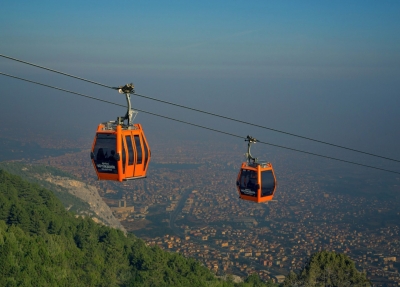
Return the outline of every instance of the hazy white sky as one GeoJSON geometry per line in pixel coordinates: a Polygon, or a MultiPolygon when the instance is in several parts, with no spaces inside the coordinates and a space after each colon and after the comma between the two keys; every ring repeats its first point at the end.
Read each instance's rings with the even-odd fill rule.
{"type": "MultiPolygon", "coordinates": [[[[42,65],[113,86],[133,82],[138,93],[195,107],[319,139],[399,158],[400,88],[400,1],[111,1],[2,1],[0,14],[0,53],[42,65]]],[[[92,133],[99,122],[113,119],[125,113],[123,109],[83,99],[0,76],[0,119],[3,124],[50,130],[62,127],[67,135],[92,133]]],[[[265,141],[303,147],[307,144],[261,130],[205,117],[140,99],[134,99],[135,107],[218,128],[245,136],[249,133],[265,141]]],[[[113,91],[80,82],[0,58],[0,71],[124,104],[124,99],[113,91]]],[[[175,134],[191,131],[184,126],[141,114],[137,118],[150,133],[149,138],[157,138],[165,130],[175,134]]]]}

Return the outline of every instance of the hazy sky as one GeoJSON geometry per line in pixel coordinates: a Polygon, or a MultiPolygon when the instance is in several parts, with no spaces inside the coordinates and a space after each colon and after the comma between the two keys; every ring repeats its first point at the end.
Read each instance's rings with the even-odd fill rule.
{"type": "MultiPolygon", "coordinates": [[[[0,53],[110,85],[115,86],[133,82],[138,93],[203,109],[282,130],[394,157],[400,158],[400,1],[392,1],[7,1],[2,1],[0,12],[0,53]]],[[[123,109],[36,86],[0,76],[0,119],[3,125],[53,130],[62,128],[65,134],[93,134],[98,123],[126,113],[123,109]]],[[[134,98],[134,107],[210,126],[245,136],[249,133],[262,140],[314,150],[315,146],[270,132],[206,117],[144,100],[134,98]]],[[[124,104],[124,99],[114,91],[70,79],[5,59],[0,58],[0,71],[124,104]]],[[[151,139],[190,131],[187,127],[143,114],[137,116],[151,139]]],[[[235,140],[223,136],[215,135],[220,140],[235,140]]]]}

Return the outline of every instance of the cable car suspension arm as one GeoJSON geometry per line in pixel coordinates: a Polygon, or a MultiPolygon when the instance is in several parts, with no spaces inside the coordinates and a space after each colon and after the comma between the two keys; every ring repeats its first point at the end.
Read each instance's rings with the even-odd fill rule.
{"type": "Polygon", "coordinates": [[[246,139],[244,140],[248,142],[248,149],[246,154],[245,155],[250,165],[250,161],[252,160],[254,164],[255,163],[257,162],[257,158],[254,158],[251,154],[251,150],[250,152],[251,146],[252,143],[256,143],[258,140],[248,135],[246,139]]]}
{"type": "Polygon", "coordinates": [[[120,86],[117,91],[121,94],[125,94],[127,103],[127,112],[124,117],[118,117],[118,123],[119,125],[123,125],[124,121],[127,120],[128,122],[128,127],[133,125],[133,121],[136,116],[138,112],[132,109],[131,103],[130,100],[130,94],[132,94],[136,91],[134,91],[134,86],[131,82],[130,84],[126,84],[125,86],[120,86]]]}

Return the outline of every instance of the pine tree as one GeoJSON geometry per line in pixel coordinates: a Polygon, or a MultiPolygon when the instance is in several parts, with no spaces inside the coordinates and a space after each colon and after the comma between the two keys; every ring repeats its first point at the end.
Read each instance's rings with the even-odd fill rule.
{"type": "Polygon", "coordinates": [[[7,220],[7,224],[10,225],[18,225],[23,229],[29,226],[30,220],[28,215],[24,209],[18,204],[12,204],[9,213],[7,220]]]}
{"type": "Polygon", "coordinates": [[[322,251],[312,255],[307,262],[304,268],[303,268],[298,275],[292,272],[286,277],[282,286],[286,287],[293,286],[323,286],[327,287],[340,286],[353,286],[358,287],[371,286],[371,284],[364,273],[359,272],[356,268],[354,263],[347,255],[328,251],[322,251]]]}

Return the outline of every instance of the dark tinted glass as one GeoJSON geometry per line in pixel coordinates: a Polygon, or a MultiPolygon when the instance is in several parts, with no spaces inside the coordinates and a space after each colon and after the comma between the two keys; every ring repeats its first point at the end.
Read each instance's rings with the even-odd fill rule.
{"type": "Polygon", "coordinates": [[[243,169],[241,172],[239,183],[240,192],[244,195],[257,197],[257,190],[256,186],[258,182],[257,178],[257,174],[255,171],[243,169]]]}
{"type": "Polygon", "coordinates": [[[271,170],[266,170],[268,171],[262,171],[261,174],[261,196],[268,196],[272,195],[275,188],[275,180],[273,174],[271,170]]]}
{"type": "Polygon", "coordinates": [[[131,136],[126,136],[125,139],[126,137],[126,142],[128,150],[128,165],[133,165],[134,159],[134,152],[132,143],[131,136]]]}
{"type": "Polygon", "coordinates": [[[148,146],[147,146],[145,141],[144,140],[142,135],[142,140],[144,148],[144,170],[145,170],[147,165],[148,159],[148,146]]]}
{"type": "Polygon", "coordinates": [[[93,153],[94,153],[94,160],[98,173],[118,173],[117,163],[114,157],[116,148],[116,136],[113,134],[97,134],[96,138],[96,142],[93,153]]]}
{"type": "Polygon", "coordinates": [[[136,146],[137,154],[137,164],[141,164],[142,162],[142,150],[140,142],[140,139],[138,135],[135,135],[134,138],[136,146]]]}
{"type": "MultiPolygon", "coordinates": [[[[122,161],[123,173],[125,173],[126,156],[126,150],[124,144],[122,147],[122,161]]],[[[121,142],[123,142],[123,136],[121,136],[121,142]]]]}

